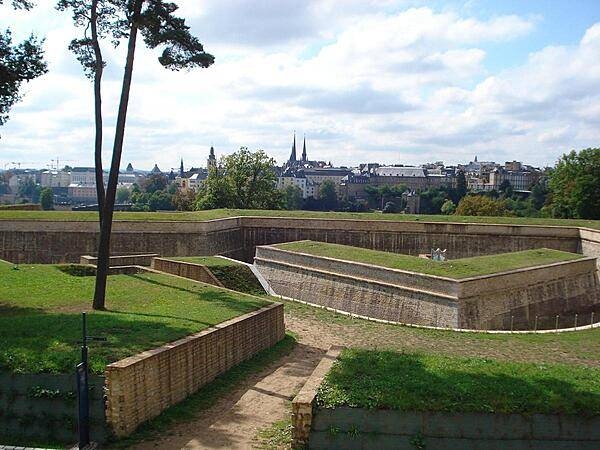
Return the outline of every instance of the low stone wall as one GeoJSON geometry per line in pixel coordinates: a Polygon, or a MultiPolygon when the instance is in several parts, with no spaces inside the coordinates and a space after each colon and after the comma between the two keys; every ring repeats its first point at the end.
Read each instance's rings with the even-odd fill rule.
{"type": "Polygon", "coordinates": [[[207,383],[237,364],[251,357],[258,352],[270,347],[284,338],[285,332],[282,304],[276,303],[179,340],[108,365],[106,369],[106,382],[108,399],[106,413],[107,422],[117,436],[125,436],[131,433],[142,423],[157,416],[165,409],[181,401],[207,383]]]}
{"type": "Polygon", "coordinates": [[[181,261],[178,261],[155,257],[152,260],[151,268],[155,270],[187,278],[221,287],[224,287],[222,283],[218,280],[206,266],[199,264],[181,261]]]}
{"type": "Polygon", "coordinates": [[[596,230],[587,228],[579,228],[580,238],[580,253],[581,253],[587,256],[596,257],[598,270],[600,273],[600,230],[596,230]]]}
{"type": "Polygon", "coordinates": [[[343,407],[328,409],[319,407],[315,400],[318,389],[341,351],[340,347],[332,347],[317,366],[299,393],[292,402],[292,446],[314,449],[329,449],[333,448],[354,449],[374,448],[396,450],[422,448],[430,450],[513,449],[555,450],[564,449],[590,450],[600,448],[600,416],[572,416],[560,414],[533,414],[529,415],[496,413],[463,413],[380,410],[343,407]]]}
{"type": "Polygon", "coordinates": [[[309,449],[329,449],[333,448],[354,449],[374,448],[396,450],[422,448],[429,450],[522,449],[533,450],[563,449],[594,450],[600,448],[600,416],[589,417],[537,414],[532,415],[488,413],[411,412],[341,407],[333,409],[315,408],[309,440],[309,449]]]}
{"type": "MultiPolygon", "coordinates": [[[[153,253],[149,254],[142,254],[119,256],[109,256],[109,267],[118,266],[136,265],[139,266],[150,266],[154,257],[158,257],[160,255],[153,253]]],[[[85,265],[97,265],[97,257],[89,255],[84,255],[80,257],[80,264],[85,265]]]]}
{"type": "Polygon", "coordinates": [[[573,327],[575,315],[579,315],[579,325],[588,324],[593,314],[600,319],[600,284],[594,258],[586,258],[459,280],[298,253],[271,247],[258,247],[255,265],[277,294],[284,296],[354,314],[388,321],[440,327],[471,329],[519,329],[526,330],[554,328],[559,314],[559,327],[573,327]]]}
{"type": "MultiPolygon", "coordinates": [[[[15,374],[0,372],[0,443],[6,443],[9,439],[30,440],[43,440],[72,444],[78,441],[77,426],[77,417],[76,380],[75,373],[71,374],[15,374]]],[[[105,423],[103,395],[104,377],[90,375],[89,379],[90,391],[90,435],[95,442],[104,442],[108,435],[108,429],[105,423]]]]}

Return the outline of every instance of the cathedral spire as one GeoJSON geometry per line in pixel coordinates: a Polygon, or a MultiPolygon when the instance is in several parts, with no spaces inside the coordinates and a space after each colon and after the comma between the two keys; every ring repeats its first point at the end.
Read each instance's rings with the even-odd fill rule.
{"type": "Polygon", "coordinates": [[[305,162],[307,161],[306,142],[306,139],[304,134],[303,144],[302,161],[305,162]]]}
{"type": "Polygon", "coordinates": [[[289,160],[290,162],[294,162],[297,160],[296,157],[296,147],[295,130],[294,133],[293,144],[291,154],[289,160]]]}
{"type": "Polygon", "coordinates": [[[184,175],[184,169],[183,158],[181,158],[180,169],[180,177],[183,177],[184,175]]]}

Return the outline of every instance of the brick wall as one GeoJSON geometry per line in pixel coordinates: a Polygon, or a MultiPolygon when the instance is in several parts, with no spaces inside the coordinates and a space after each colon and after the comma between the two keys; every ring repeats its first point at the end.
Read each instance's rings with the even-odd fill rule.
{"type": "Polygon", "coordinates": [[[221,287],[224,287],[222,283],[214,276],[206,266],[188,262],[178,261],[161,258],[153,258],[151,267],[156,270],[206,283],[221,287]]]}
{"type": "Polygon", "coordinates": [[[107,366],[106,371],[107,400],[106,419],[113,432],[120,437],[130,434],[142,423],[157,416],[165,409],[181,401],[207,383],[237,364],[251,357],[258,352],[270,347],[282,339],[285,333],[282,304],[276,303],[228,321],[211,328],[155,349],[119,361],[107,366]]]}

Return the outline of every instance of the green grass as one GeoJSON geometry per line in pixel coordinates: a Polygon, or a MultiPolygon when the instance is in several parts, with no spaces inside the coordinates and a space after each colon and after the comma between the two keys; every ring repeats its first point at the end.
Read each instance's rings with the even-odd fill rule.
{"type": "Polygon", "coordinates": [[[266,294],[264,290],[252,272],[247,266],[222,258],[211,256],[194,256],[192,257],[186,257],[170,258],[176,260],[205,265],[211,272],[226,288],[253,295],[261,296],[266,294]]]}
{"type": "Polygon", "coordinates": [[[290,353],[296,344],[296,338],[293,334],[288,332],[282,341],[270,348],[260,352],[250,359],[239,364],[218,377],[212,382],[204,386],[198,391],[188,397],[180,403],[166,410],[156,418],[147,422],[137,429],[135,433],[128,437],[108,444],[107,448],[127,448],[144,440],[152,440],[176,425],[196,420],[199,414],[214,405],[220,398],[236,389],[245,389],[244,385],[249,383],[248,379],[253,375],[265,369],[271,364],[290,353]]]}
{"type": "Polygon", "coordinates": [[[433,261],[428,259],[405,255],[336,244],[308,241],[298,241],[289,243],[277,244],[275,247],[285,250],[332,258],[371,264],[385,267],[459,279],[501,272],[527,267],[583,258],[582,255],[550,249],[538,249],[494,255],[490,255],[443,261],[433,261]]]}
{"type": "MultiPolygon", "coordinates": [[[[306,218],[401,221],[475,223],[485,223],[531,225],[570,226],[579,226],[600,229],[600,220],[503,217],[492,217],[441,215],[418,215],[396,214],[331,212],[307,211],[261,210],[217,209],[204,211],[186,212],[115,212],[115,220],[150,221],[205,221],[230,217],[243,216],[306,218]]],[[[24,211],[0,210],[0,220],[42,220],[75,221],[97,221],[97,212],[69,211],[24,211]]]]}
{"type": "Polygon", "coordinates": [[[79,358],[79,341],[81,332],[81,311],[88,311],[88,327],[90,335],[107,336],[107,343],[92,343],[90,351],[90,368],[95,373],[102,373],[107,363],[153,348],[264,306],[266,302],[258,298],[229,292],[212,286],[159,274],[115,275],[108,278],[106,311],[92,311],[91,306],[95,278],[72,276],[51,265],[21,265],[17,271],[9,264],[0,264],[0,370],[30,373],[49,372],[58,373],[71,372],[79,358]]]}
{"type": "Polygon", "coordinates": [[[256,444],[252,447],[264,450],[271,450],[290,449],[292,444],[292,434],[291,411],[286,411],[286,418],[275,422],[269,426],[258,430],[257,434],[255,438],[256,444]]]}
{"type": "Polygon", "coordinates": [[[518,413],[556,413],[588,415],[600,415],[600,369],[561,365],[504,362],[480,358],[454,358],[445,356],[346,349],[341,355],[319,389],[317,400],[320,405],[326,407],[348,406],[366,408],[377,408],[413,411],[485,412],[518,413]]]}

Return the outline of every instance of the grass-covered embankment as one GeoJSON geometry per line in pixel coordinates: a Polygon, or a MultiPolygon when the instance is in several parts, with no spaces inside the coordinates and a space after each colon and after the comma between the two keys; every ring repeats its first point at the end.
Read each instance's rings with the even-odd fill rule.
{"type": "MultiPolygon", "coordinates": [[[[361,220],[375,220],[409,222],[474,223],[482,223],[528,225],[540,225],[576,227],[586,227],[600,229],[600,220],[535,218],[511,217],[489,217],[445,215],[383,214],[379,212],[365,213],[337,212],[306,211],[267,210],[216,209],[212,210],[187,212],[115,212],[114,220],[149,221],[204,221],[241,216],[276,217],[361,220]]],[[[27,211],[1,210],[0,215],[0,220],[39,220],[62,221],[97,221],[97,212],[89,211],[27,211]]]]}
{"type": "Polygon", "coordinates": [[[348,349],[343,351],[320,387],[317,398],[319,405],[326,407],[347,406],[363,408],[376,408],[412,411],[531,413],[596,415],[600,414],[600,368],[581,367],[559,364],[517,363],[478,358],[456,358],[445,356],[348,349]]]}
{"type": "Polygon", "coordinates": [[[285,250],[338,259],[375,265],[384,267],[458,279],[478,276],[502,272],[528,267],[578,259],[582,258],[582,255],[550,249],[538,249],[494,255],[489,255],[443,261],[433,261],[428,259],[405,255],[336,244],[311,241],[299,241],[275,245],[275,247],[285,250]]]}
{"type": "Polygon", "coordinates": [[[226,288],[253,295],[266,295],[264,290],[250,269],[246,266],[227,259],[211,256],[194,256],[190,257],[186,257],[170,258],[172,259],[206,266],[211,272],[226,288]]]}
{"type": "Polygon", "coordinates": [[[91,335],[108,337],[106,343],[95,342],[91,344],[90,355],[91,371],[101,373],[107,364],[142,351],[153,348],[264,306],[266,302],[254,297],[229,292],[204,284],[160,274],[115,275],[108,278],[106,311],[93,311],[91,307],[95,278],[90,276],[72,276],[51,265],[21,265],[17,271],[9,264],[0,262],[0,370],[16,372],[71,372],[79,358],[79,343],[81,332],[81,311],[88,311],[88,331],[91,335]]]}

